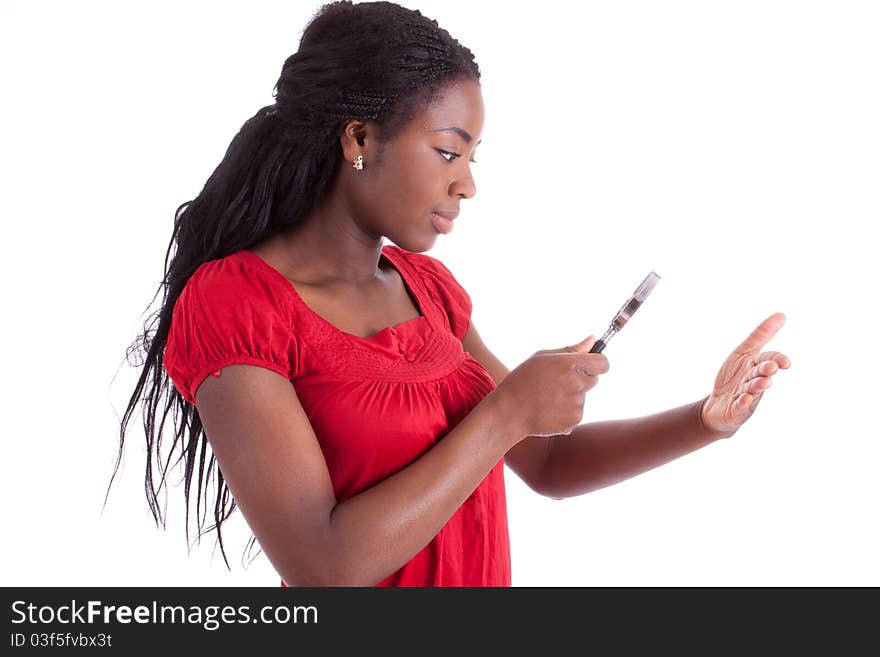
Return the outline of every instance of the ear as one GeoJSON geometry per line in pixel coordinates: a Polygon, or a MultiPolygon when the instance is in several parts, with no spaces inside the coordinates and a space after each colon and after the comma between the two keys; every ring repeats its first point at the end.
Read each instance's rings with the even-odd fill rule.
{"type": "Polygon", "coordinates": [[[369,155],[371,150],[375,151],[376,145],[376,132],[374,124],[354,120],[350,120],[345,125],[340,140],[344,158],[347,162],[352,163],[358,154],[363,155],[365,160],[369,161],[369,155]]]}

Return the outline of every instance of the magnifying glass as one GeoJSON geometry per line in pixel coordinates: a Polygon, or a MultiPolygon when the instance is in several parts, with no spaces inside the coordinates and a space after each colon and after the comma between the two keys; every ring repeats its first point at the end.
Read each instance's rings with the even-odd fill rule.
{"type": "Polygon", "coordinates": [[[620,331],[642,304],[660,279],[659,275],[652,271],[648,275],[637,288],[634,293],[620,309],[612,320],[608,329],[602,337],[591,348],[590,353],[601,353],[606,346],[608,342],[616,333],[620,331]]]}

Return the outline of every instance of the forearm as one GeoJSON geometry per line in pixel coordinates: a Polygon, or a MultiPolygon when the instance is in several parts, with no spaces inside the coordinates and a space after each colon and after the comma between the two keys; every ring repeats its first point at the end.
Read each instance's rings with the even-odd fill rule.
{"type": "Polygon", "coordinates": [[[427,545],[478,486],[511,446],[518,429],[512,426],[509,414],[496,396],[491,393],[437,444],[412,464],[378,484],[336,506],[331,516],[330,545],[331,585],[356,586],[371,586],[395,572],[427,545]]]}
{"type": "Polygon", "coordinates": [[[621,420],[596,422],[579,425],[567,436],[562,435],[553,437],[540,479],[542,494],[558,499],[580,495],[627,479],[685,455],[728,435],[711,432],[704,427],[701,418],[702,399],[696,402],[644,417],[621,420]]]}

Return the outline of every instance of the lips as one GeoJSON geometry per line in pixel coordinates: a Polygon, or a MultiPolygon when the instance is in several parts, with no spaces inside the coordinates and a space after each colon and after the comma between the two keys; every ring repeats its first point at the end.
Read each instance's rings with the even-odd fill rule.
{"type": "Polygon", "coordinates": [[[433,212],[431,217],[435,230],[442,234],[449,234],[453,229],[453,221],[455,214],[449,213],[453,217],[451,218],[445,214],[441,214],[437,212],[433,212]]]}
{"type": "Polygon", "coordinates": [[[434,213],[451,221],[455,220],[459,214],[459,210],[443,211],[439,211],[435,210],[434,213]]]}

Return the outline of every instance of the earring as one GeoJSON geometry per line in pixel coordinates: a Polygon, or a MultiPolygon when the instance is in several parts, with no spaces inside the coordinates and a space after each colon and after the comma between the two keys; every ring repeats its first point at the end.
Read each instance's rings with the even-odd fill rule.
{"type": "Polygon", "coordinates": [[[356,170],[363,170],[363,156],[359,154],[356,158],[352,166],[356,170]]]}

